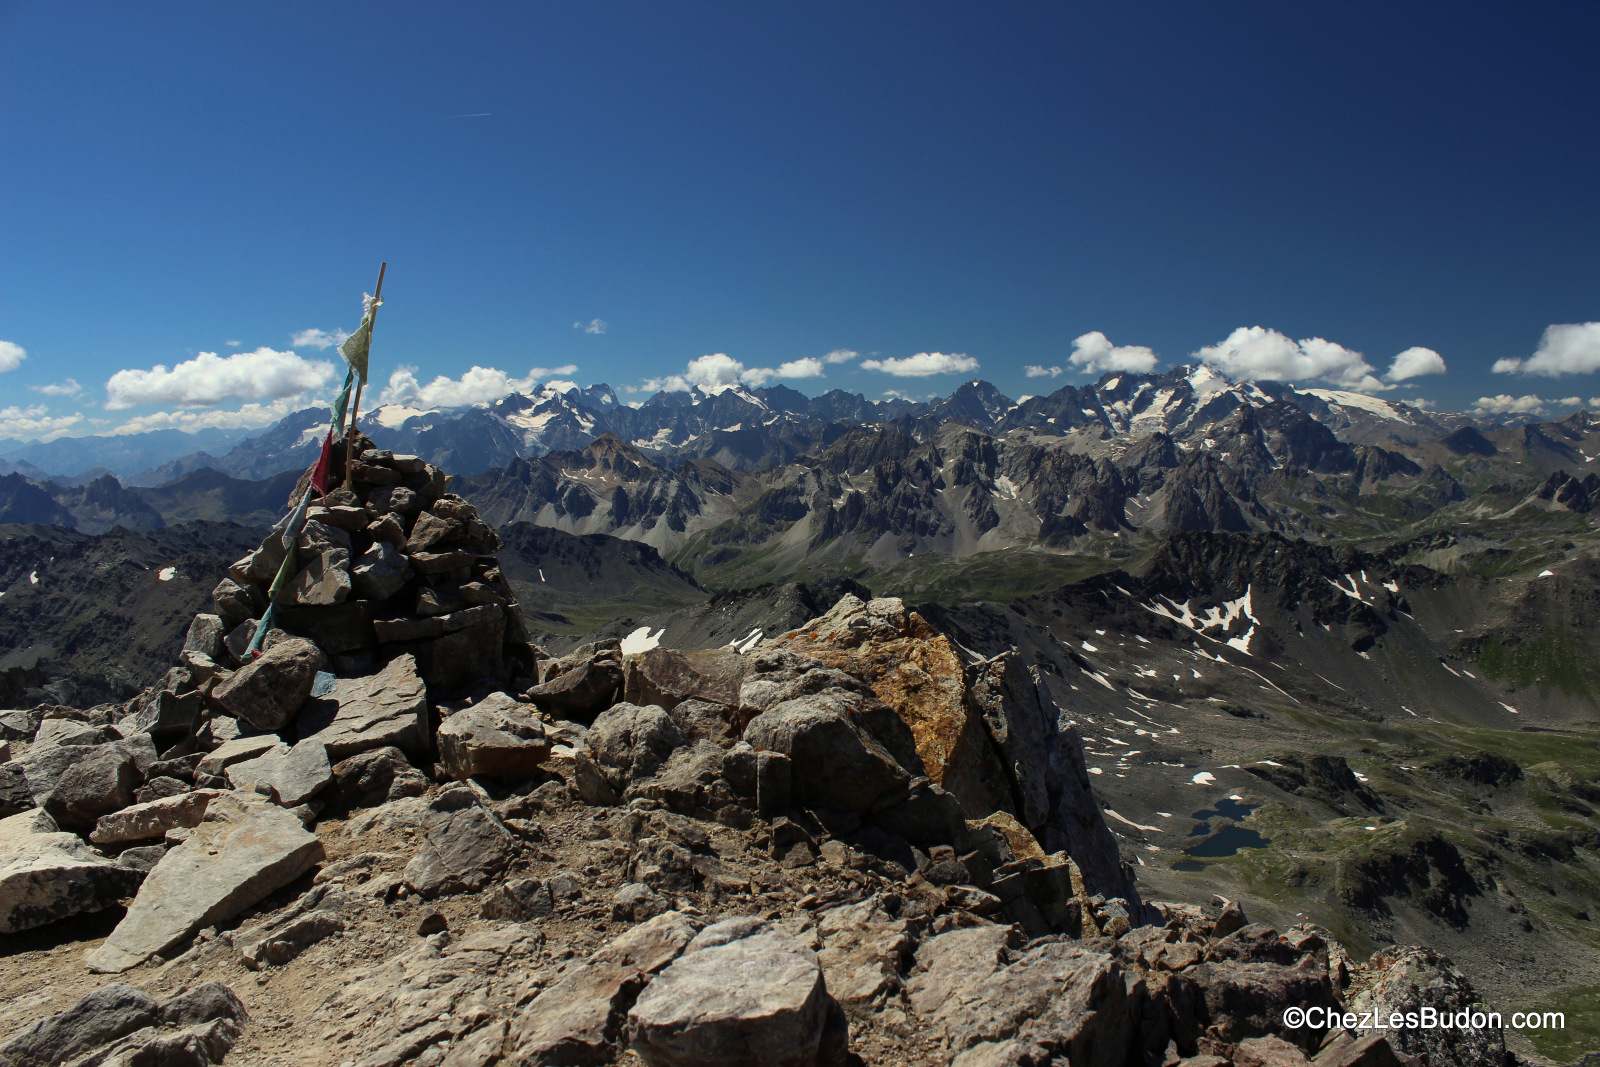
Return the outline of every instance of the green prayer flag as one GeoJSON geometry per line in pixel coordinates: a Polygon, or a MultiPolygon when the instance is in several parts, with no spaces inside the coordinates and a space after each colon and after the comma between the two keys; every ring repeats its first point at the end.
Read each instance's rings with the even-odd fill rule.
{"type": "Polygon", "coordinates": [[[342,441],[345,435],[345,421],[351,397],[351,392],[355,377],[355,369],[351,367],[342,389],[333,403],[331,425],[336,440],[342,441]]]}
{"type": "Polygon", "coordinates": [[[364,319],[359,329],[338,346],[338,350],[363,383],[367,380],[371,330],[371,318],[364,319]]]}

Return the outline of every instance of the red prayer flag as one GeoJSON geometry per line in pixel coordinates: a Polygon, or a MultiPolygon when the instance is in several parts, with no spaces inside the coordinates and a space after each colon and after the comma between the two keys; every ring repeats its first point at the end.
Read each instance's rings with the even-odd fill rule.
{"type": "Polygon", "coordinates": [[[321,452],[312,470],[311,479],[311,487],[320,496],[326,496],[331,470],[333,435],[331,428],[322,447],[321,452]]]}

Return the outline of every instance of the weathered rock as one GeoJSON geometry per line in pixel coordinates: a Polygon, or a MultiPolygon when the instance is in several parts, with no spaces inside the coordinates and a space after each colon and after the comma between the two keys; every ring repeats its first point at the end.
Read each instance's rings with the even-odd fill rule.
{"type": "Polygon", "coordinates": [[[184,941],[202,927],[223,922],[300,876],[324,857],[321,841],[283,808],[231,794],[213,799],[204,820],[181,845],[170,850],[146,879],[124,918],[103,944],[88,955],[89,969],[101,973],[120,973],[184,941]]]}
{"type": "Polygon", "coordinates": [[[182,651],[200,653],[213,660],[219,659],[224,651],[223,639],[227,630],[220,615],[202,613],[195,616],[186,634],[182,651]]]}
{"type": "Polygon", "coordinates": [[[355,592],[361,597],[376,601],[386,600],[401,590],[410,577],[409,563],[392,543],[379,539],[356,559],[351,572],[351,578],[355,592]]]}
{"type": "Polygon", "coordinates": [[[933,1022],[940,1022],[949,1014],[977,997],[979,986],[1006,964],[1010,950],[1019,947],[1020,937],[1014,928],[995,925],[953,929],[926,940],[915,950],[916,972],[905,985],[908,998],[919,1016],[933,1022]]]}
{"type": "Polygon", "coordinates": [[[40,728],[42,721],[40,713],[35,710],[15,709],[0,711],[0,740],[14,741],[19,740],[25,741],[32,740],[40,728]]]}
{"type": "Polygon", "coordinates": [[[634,882],[621,886],[613,899],[612,916],[614,920],[634,923],[645,921],[663,913],[669,909],[669,902],[650,887],[642,883],[634,882]]]}
{"type": "Polygon", "coordinates": [[[42,812],[32,811],[0,819],[0,934],[12,934],[82,913],[101,910],[133,893],[144,876],[140,871],[108,862],[74,834],[56,831],[54,823],[42,812]]]}
{"type": "Polygon", "coordinates": [[[653,979],[629,1012],[628,1027],[632,1047],[650,1067],[737,1067],[756,1063],[778,1067],[815,1067],[830,1004],[817,957],[788,934],[756,918],[744,917],[718,923],[701,931],[674,962],[653,979]]]}
{"type": "Polygon", "coordinates": [[[491,920],[518,922],[547,919],[554,913],[554,900],[549,886],[538,879],[527,878],[508,881],[497,886],[487,894],[481,910],[481,917],[491,920]]]}
{"type": "Polygon", "coordinates": [[[126,848],[117,855],[116,863],[121,866],[148,873],[157,864],[167,851],[167,846],[163,843],[126,848]]]}
{"type": "Polygon", "coordinates": [[[441,762],[452,777],[461,780],[471,777],[482,777],[509,783],[524,781],[535,776],[551,748],[542,723],[527,705],[521,704],[503,693],[492,693],[478,703],[453,714],[440,725],[436,735],[441,762]]]}
{"type": "Polygon", "coordinates": [[[235,933],[233,944],[245,966],[256,971],[265,965],[280,966],[289,962],[310,946],[345,929],[346,924],[337,907],[346,900],[342,891],[322,884],[313,888],[291,906],[235,933]]]}
{"type": "Polygon", "coordinates": [[[37,807],[23,766],[18,760],[0,764],[0,818],[11,816],[35,807],[37,807]]]}
{"type": "Polygon", "coordinates": [[[398,548],[403,547],[407,535],[404,527],[399,518],[391,514],[385,514],[380,518],[371,522],[366,528],[366,534],[375,541],[381,541],[398,548]]]}
{"type": "Polygon", "coordinates": [[[505,869],[518,854],[519,846],[507,828],[479,802],[477,794],[468,786],[457,785],[443,791],[427,808],[421,820],[423,840],[403,873],[406,883],[427,900],[446,893],[480,890],[505,869]]]}
{"type": "Polygon", "coordinates": [[[216,617],[220,620],[225,631],[234,629],[243,623],[254,618],[258,608],[257,599],[262,601],[260,606],[264,607],[264,598],[244,584],[231,578],[223,578],[213,590],[212,596],[216,609],[216,617]]]}
{"type": "Polygon", "coordinates": [[[428,778],[410,764],[399,749],[390,746],[364,752],[348,758],[333,766],[334,792],[340,801],[353,805],[372,805],[402,798],[419,796],[426,792],[430,784],[428,778]]]}
{"type": "Polygon", "coordinates": [[[287,586],[284,595],[287,603],[303,606],[327,606],[342,603],[350,596],[353,587],[350,566],[349,550],[342,548],[331,548],[315,555],[287,586]]]}
{"type": "Polygon", "coordinates": [[[286,554],[286,548],[279,535],[273,534],[267,537],[257,549],[229,567],[229,577],[242,586],[254,583],[270,583],[276,575],[286,554]]]}
{"type": "Polygon", "coordinates": [[[503,609],[486,605],[466,608],[436,618],[445,632],[440,637],[403,646],[415,653],[418,672],[430,687],[446,692],[489,679],[501,679],[505,672],[504,651],[506,616],[503,609]]]}
{"type": "Polygon", "coordinates": [[[181,695],[165,690],[156,694],[134,717],[134,729],[151,735],[153,739],[160,739],[164,746],[193,731],[203,711],[203,696],[198,690],[181,695]]]}
{"type": "Polygon", "coordinates": [[[622,687],[623,677],[619,652],[601,648],[578,663],[529,689],[526,695],[541,707],[565,716],[590,717],[612,704],[622,687]]]}
{"type": "Polygon", "coordinates": [[[161,1004],[141,990],[122,983],[111,983],[89,993],[63,1012],[46,1018],[25,1029],[0,1048],[0,1062],[9,1067],[54,1067],[135,1031],[160,1023],[161,1004]]]}
{"type": "Polygon", "coordinates": [[[610,707],[596,718],[585,738],[602,775],[611,788],[621,793],[634,781],[651,776],[663,766],[673,751],[685,742],[666,711],[657,706],[642,707],[624,702],[610,707]]]}
{"type": "Polygon", "coordinates": [[[133,791],[143,780],[132,755],[122,744],[93,745],[89,756],[68,766],[41,805],[62,828],[88,832],[100,817],[128,806],[133,802],[133,791]]]}
{"type": "Polygon", "coordinates": [[[340,679],[330,697],[315,698],[302,716],[298,731],[302,739],[313,737],[324,744],[330,759],[338,761],[370,749],[392,746],[420,756],[428,754],[430,746],[426,689],[411,655],[398,656],[376,674],[358,678],[340,679]]]}
{"type": "Polygon", "coordinates": [[[991,1064],[1046,1063],[1056,1057],[1095,1067],[1114,1067],[1125,1062],[1130,1005],[1123,973],[1113,956],[1074,943],[1050,941],[1037,946],[977,984],[954,989],[941,1010],[944,1036],[952,1050],[967,1053],[957,1062],[991,1064]]]}
{"type": "Polygon", "coordinates": [[[751,663],[746,657],[730,649],[683,651],[659,647],[625,658],[623,664],[623,699],[639,705],[656,704],[669,711],[685,700],[693,699],[726,706],[738,706],[741,685],[751,663]]]}
{"type": "Polygon", "coordinates": [[[172,827],[197,827],[203,819],[207,805],[217,793],[211,790],[197,790],[130,806],[100,817],[89,839],[96,844],[112,844],[162,838],[172,827]]]}
{"type": "Polygon", "coordinates": [[[407,554],[432,550],[436,546],[458,539],[462,531],[460,524],[430,512],[424,512],[417,517],[404,548],[407,554]]]}
{"type": "Polygon", "coordinates": [[[254,759],[272,750],[281,743],[274,734],[259,734],[247,737],[238,737],[225,741],[215,749],[203,757],[196,765],[195,772],[196,776],[218,776],[223,774],[226,768],[243,761],[254,759]]]}
{"type": "Polygon", "coordinates": [[[314,737],[299,742],[292,747],[281,744],[257,757],[233,764],[227,768],[226,775],[231,785],[237,789],[248,788],[252,785],[270,787],[281,805],[287,808],[303,804],[322,791],[332,780],[332,771],[326,747],[314,737]]]}
{"type": "Polygon", "coordinates": [[[871,1013],[901,988],[900,973],[907,965],[913,945],[909,921],[888,915],[876,897],[859,903],[831,909],[818,919],[818,933],[824,944],[817,957],[825,975],[828,991],[847,1012],[871,1013]]]}
{"type": "Polygon", "coordinates": [[[513,1050],[513,1062],[537,1064],[593,1065],[612,1061],[621,1043],[628,1009],[651,975],[675,960],[696,934],[696,927],[689,917],[673,910],[633,928],[597,952],[531,1001],[511,1025],[508,1042],[513,1050]]]}
{"type": "Polygon", "coordinates": [[[331,665],[317,646],[302,638],[288,637],[272,644],[262,655],[245,665],[213,690],[212,698],[232,715],[262,730],[280,730],[294,720],[309,697],[317,672],[329,670],[331,665]]]}
{"type": "MultiPolygon", "coordinates": [[[[1359,982],[1347,999],[1350,1011],[1373,1012],[1377,1018],[1387,1019],[1391,1013],[1420,1013],[1425,1006],[1453,1017],[1462,1012],[1489,1012],[1465,976],[1444,956],[1427,948],[1395,946],[1378,951],[1365,966],[1359,982]]],[[[1477,1064],[1505,1062],[1506,1054],[1503,1030],[1499,1027],[1459,1027],[1453,1026],[1428,1029],[1397,1028],[1389,1031],[1390,1042],[1407,1056],[1423,1056],[1431,1067],[1466,1067],[1477,1064]]]]}
{"type": "Polygon", "coordinates": [[[850,705],[839,698],[826,693],[781,702],[759,715],[746,727],[744,739],[756,749],[780,752],[790,760],[794,801],[804,804],[815,804],[851,811],[867,811],[884,795],[904,789],[911,776],[874,737],[861,731],[852,720],[850,705]]]}

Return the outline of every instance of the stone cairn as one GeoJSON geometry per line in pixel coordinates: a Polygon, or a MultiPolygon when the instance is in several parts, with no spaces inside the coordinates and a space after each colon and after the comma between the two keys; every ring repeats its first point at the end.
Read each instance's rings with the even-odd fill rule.
{"type": "MultiPolygon", "coordinates": [[[[596,641],[554,658],[530,643],[495,553],[500,543],[438,469],[418,458],[358,446],[348,483],[310,510],[259,655],[248,650],[287,550],[276,533],[231,568],[165,679],[123,705],[0,713],[0,936],[126,903],[126,914],[83,961],[96,974],[269,974],[310,953],[337,976],[318,1008],[284,1026],[325,1061],[366,1067],[614,1064],[631,1054],[653,1067],[839,1067],[855,1063],[983,1065],[1360,1065],[1504,1063],[1498,1031],[1472,1035],[1287,1028],[1283,1009],[1459,1010],[1476,1004],[1466,979],[1434,953],[1396,949],[1357,966],[1325,930],[1249,923],[1237,903],[1146,905],[1094,800],[1079,739],[1014,652],[979,659],[895,599],[844,595],[824,616],[750,649],[624,653],[616,640],[596,641]],[[430,909],[386,955],[355,929],[391,929],[416,901],[430,909]],[[573,941],[579,921],[604,942],[573,941]],[[564,950],[546,943],[565,921],[564,950]]],[[[212,980],[163,1000],[116,980],[0,1043],[0,1067],[64,1063],[220,1063],[261,1008],[212,980]]]]}

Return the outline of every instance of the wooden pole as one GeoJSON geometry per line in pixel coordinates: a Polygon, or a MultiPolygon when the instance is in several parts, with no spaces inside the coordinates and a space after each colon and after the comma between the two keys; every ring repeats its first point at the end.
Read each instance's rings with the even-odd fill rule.
{"type": "MultiPolygon", "coordinates": [[[[365,375],[360,375],[358,379],[356,392],[352,405],[349,426],[346,437],[346,473],[343,486],[349,488],[352,481],[352,454],[358,414],[365,375]]],[[[368,322],[369,338],[368,366],[370,370],[370,354],[371,334],[375,327],[376,314],[381,300],[381,293],[387,264],[385,260],[380,266],[380,272],[373,296],[373,305],[370,318],[368,322]]]]}

